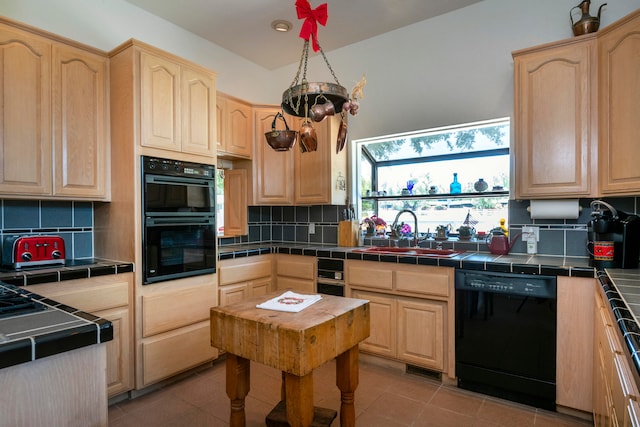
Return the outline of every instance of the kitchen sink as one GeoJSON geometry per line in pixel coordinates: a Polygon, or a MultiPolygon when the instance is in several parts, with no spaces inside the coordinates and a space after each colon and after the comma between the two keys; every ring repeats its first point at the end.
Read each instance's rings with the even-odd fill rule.
{"type": "Polygon", "coordinates": [[[449,258],[465,252],[460,250],[446,249],[417,248],[413,247],[379,247],[370,247],[359,249],[354,249],[353,252],[378,254],[391,255],[404,255],[415,256],[436,257],[449,258]]]}

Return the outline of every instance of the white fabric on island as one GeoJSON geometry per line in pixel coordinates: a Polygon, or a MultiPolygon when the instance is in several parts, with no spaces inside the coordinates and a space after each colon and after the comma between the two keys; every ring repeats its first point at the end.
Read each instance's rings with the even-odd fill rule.
{"type": "Polygon", "coordinates": [[[319,294],[311,295],[300,294],[288,291],[279,296],[257,305],[257,308],[280,311],[291,312],[299,312],[323,298],[319,294]]]}

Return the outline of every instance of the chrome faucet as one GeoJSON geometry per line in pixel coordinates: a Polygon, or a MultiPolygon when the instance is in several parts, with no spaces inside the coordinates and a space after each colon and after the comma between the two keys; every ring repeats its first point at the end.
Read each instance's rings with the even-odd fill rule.
{"type": "Polygon", "coordinates": [[[396,216],[393,222],[392,227],[393,230],[396,230],[398,222],[398,218],[404,213],[408,213],[412,215],[414,219],[414,247],[418,247],[418,220],[416,215],[412,210],[406,209],[402,209],[396,216]]]}

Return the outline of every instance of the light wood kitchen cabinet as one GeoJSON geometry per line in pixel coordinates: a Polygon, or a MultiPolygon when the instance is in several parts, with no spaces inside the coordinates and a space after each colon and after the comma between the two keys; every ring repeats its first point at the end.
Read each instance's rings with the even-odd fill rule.
{"type": "MultiPolygon", "coordinates": [[[[250,189],[251,193],[249,205],[293,205],[293,150],[299,149],[296,144],[290,151],[275,151],[266,143],[265,133],[271,130],[273,119],[280,109],[272,107],[254,107],[254,115],[255,133],[253,162],[248,164],[251,176],[250,189]]],[[[284,129],[282,122],[278,120],[277,129],[284,129]]],[[[290,116],[286,116],[288,125],[292,125],[290,116]]]]}
{"type": "MultiPolygon", "coordinates": [[[[336,154],[336,140],[341,116],[333,116],[313,125],[318,139],[318,151],[302,153],[299,148],[299,140],[290,151],[275,151],[267,144],[264,134],[272,129],[273,118],[280,109],[276,107],[255,107],[255,132],[254,159],[252,163],[252,182],[251,205],[275,205],[344,204],[346,199],[346,170],[347,166],[346,149],[336,154]]],[[[285,115],[290,130],[299,130],[301,119],[285,115]]],[[[281,130],[285,127],[279,119],[276,128],[281,130]]]]}
{"type": "Polygon", "coordinates": [[[275,260],[276,290],[291,290],[295,292],[310,294],[316,294],[317,265],[317,258],[313,256],[294,255],[284,254],[276,254],[275,260]]]}
{"type": "Polygon", "coordinates": [[[596,279],[558,276],[557,281],[557,332],[556,341],[557,345],[556,360],[556,401],[557,405],[590,413],[593,409],[592,385],[593,381],[593,348],[594,301],[593,297],[596,287],[596,279]]]}
{"type": "Polygon", "coordinates": [[[585,197],[597,195],[597,64],[596,35],[587,35],[514,52],[514,125],[515,197],[527,199],[544,198],[585,197]]]}
{"type": "Polygon", "coordinates": [[[128,140],[141,147],[140,154],[204,163],[209,163],[216,156],[216,126],[215,103],[216,91],[215,87],[216,77],[215,73],[183,59],[136,40],[129,40],[110,52],[112,97],[121,101],[112,112],[112,126],[114,139],[120,137],[119,144],[125,144],[128,140]],[[202,156],[208,157],[204,162],[202,156]]]}
{"type": "Polygon", "coordinates": [[[362,350],[376,355],[398,360],[453,376],[454,366],[454,342],[448,331],[453,332],[453,289],[454,269],[445,267],[423,266],[352,260],[347,260],[345,273],[347,296],[369,300],[371,315],[371,336],[359,345],[362,350]]]}
{"type": "Polygon", "coordinates": [[[247,171],[244,169],[228,169],[224,171],[224,237],[246,235],[248,234],[248,220],[247,216],[248,208],[247,198],[248,182],[247,171]]]}
{"type": "Polygon", "coordinates": [[[264,295],[271,292],[273,279],[273,255],[269,254],[261,255],[220,261],[218,265],[219,281],[219,305],[223,306],[243,301],[245,299],[253,296],[264,295]]]}
{"type": "Polygon", "coordinates": [[[621,333],[611,311],[610,305],[601,287],[597,286],[595,294],[595,323],[593,361],[593,411],[594,423],[595,427],[612,426],[631,426],[640,425],[640,418],[638,418],[638,400],[640,400],[640,393],[634,376],[631,371],[632,366],[627,357],[628,351],[624,342],[621,338],[621,333]]]}
{"type": "Polygon", "coordinates": [[[3,107],[1,149],[3,154],[0,169],[0,195],[21,198],[27,197],[108,200],[110,196],[108,183],[109,159],[109,132],[108,117],[109,107],[108,84],[109,80],[108,59],[105,53],[2,18],[0,22],[0,49],[2,53],[2,79],[0,90],[3,107]]]}
{"type": "Polygon", "coordinates": [[[360,344],[360,349],[375,354],[390,358],[396,358],[397,354],[397,305],[394,297],[384,294],[355,289],[353,289],[348,297],[368,300],[370,308],[370,336],[360,344]]]}
{"type": "Polygon", "coordinates": [[[215,156],[215,75],[205,70],[196,68],[154,52],[140,51],[141,81],[141,144],[145,146],[178,152],[215,156]]]}
{"type": "Polygon", "coordinates": [[[113,340],[106,343],[107,353],[107,392],[110,397],[126,392],[134,388],[133,319],[132,303],[133,299],[133,273],[123,273],[121,274],[51,283],[34,286],[34,293],[51,298],[56,301],[106,319],[112,322],[113,328],[113,340]]]}
{"type": "Polygon", "coordinates": [[[397,357],[410,363],[430,368],[439,371],[444,371],[444,327],[446,307],[446,303],[441,301],[434,301],[403,298],[398,298],[396,302],[397,306],[397,334],[397,357]]]}
{"type": "Polygon", "coordinates": [[[68,46],[53,45],[52,93],[53,121],[54,185],[53,194],[59,196],[106,199],[109,194],[108,172],[110,168],[109,145],[108,98],[108,58],[104,55],[99,55],[68,46]]]}
{"type": "Polygon", "coordinates": [[[598,32],[599,68],[598,72],[599,100],[599,171],[601,191],[603,195],[617,196],[622,195],[637,195],[640,191],[640,150],[638,150],[638,135],[640,135],[640,124],[637,113],[640,109],[640,81],[638,77],[640,70],[640,9],[598,32]]]}
{"type": "Polygon", "coordinates": [[[224,94],[218,93],[216,101],[217,136],[216,140],[217,144],[218,157],[237,157],[251,159],[253,155],[253,113],[252,106],[245,102],[224,94]]]}
{"type": "Polygon", "coordinates": [[[217,275],[203,275],[144,286],[138,286],[139,291],[136,300],[140,314],[136,320],[137,349],[139,356],[136,360],[136,388],[145,387],[216,358],[219,352],[209,344],[210,328],[210,308],[218,305],[217,275]]]}
{"type": "Polygon", "coordinates": [[[298,149],[294,150],[294,205],[318,205],[322,204],[339,205],[344,205],[346,201],[347,149],[343,149],[340,153],[336,153],[336,143],[340,122],[340,115],[335,116],[329,116],[319,123],[312,123],[317,135],[318,146],[316,151],[303,153],[298,149]]]}

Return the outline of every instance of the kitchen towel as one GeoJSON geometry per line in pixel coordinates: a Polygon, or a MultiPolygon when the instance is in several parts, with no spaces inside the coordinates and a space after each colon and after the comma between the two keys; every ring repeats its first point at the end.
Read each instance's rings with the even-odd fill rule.
{"type": "Polygon", "coordinates": [[[307,295],[295,293],[291,291],[288,291],[279,296],[257,305],[257,308],[280,311],[291,312],[298,312],[313,304],[323,298],[319,295],[307,295]]]}
{"type": "Polygon", "coordinates": [[[565,199],[563,200],[531,200],[528,210],[532,219],[577,219],[580,213],[579,199],[565,199]]]}

